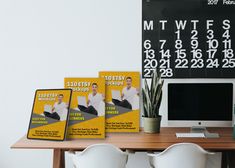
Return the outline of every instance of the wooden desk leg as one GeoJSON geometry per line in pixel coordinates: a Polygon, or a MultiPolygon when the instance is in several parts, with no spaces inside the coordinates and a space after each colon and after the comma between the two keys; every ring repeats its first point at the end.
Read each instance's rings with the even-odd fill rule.
{"type": "Polygon", "coordinates": [[[65,156],[65,151],[64,151],[61,149],[54,149],[53,158],[53,168],[65,168],[65,158],[64,154],[65,156]]]}

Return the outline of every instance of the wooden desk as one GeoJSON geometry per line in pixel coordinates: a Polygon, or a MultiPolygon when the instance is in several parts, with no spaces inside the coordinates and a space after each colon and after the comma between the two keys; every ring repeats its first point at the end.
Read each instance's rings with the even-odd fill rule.
{"type": "Polygon", "coordinates": [[[235,163],[233,163],[235,159],[235,141],[232,137],[232,128],[208,128],[209,132],[215,132],[220,134],[220,138],[211,139],[201,138],[176,138],[175,133],[178,132],[188,132],[191,130],[188,128],[161,128],[161,133],[157,134],[147,134],[142,131],[139,133],[110,133],[106,134],[106,139],[102,140],[81,139],[79,140],[69,140],[61,142],[50,141],[36,140],[28,140],[25,135],[10,148],[17,149],[50,149],[54,150],[53,164],[53,168],[64,168],[64,155],[65,151],[72,150],[79,151],[83,150],[90,145],[100,143],[107,143],[115,145],[123,150],[140,151],[161,151],[165,149],[171,145],[175,143],[188,142],[195,143],[207,150],[214,151],[223,152],[222,167],[226,167],[227,163],[231,167],[235,167],[235,163]]]}

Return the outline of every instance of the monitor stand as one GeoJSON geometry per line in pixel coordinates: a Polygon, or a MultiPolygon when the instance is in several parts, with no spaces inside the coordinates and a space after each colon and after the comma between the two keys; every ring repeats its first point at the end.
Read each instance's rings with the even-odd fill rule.
{"type": "Polygon", "coordinates": [[[194,126],[192,126],[190,130],[191,133],[205,133],[207,131],[206,127],[194,126]]]}
{"type": "Polygon", "coordinates": [[[192,128],[191,126],[190,132],[193,133],[204,133],[206,138],[219,138],[219,134],[217,133],[211,133],[205,128],[207,127],[194,126],[192,128]]]}

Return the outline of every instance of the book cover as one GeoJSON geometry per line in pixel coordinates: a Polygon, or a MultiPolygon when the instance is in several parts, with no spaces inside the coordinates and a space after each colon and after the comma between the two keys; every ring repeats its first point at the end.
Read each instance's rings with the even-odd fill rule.
{"type": "Polygon", "coordinates": [[[106,96],[105,100],[106,104],[106,132],[139,132],[139,98],[140,76],[140,72],[100,72],[99,75],[101,78],[105,79],[106,91],[106,96]]]}
{"type": "Polygon", "coordinates": [[[71,99],[72,91],[71,89],[40,89],[42,90],[37,90],[35,93],[34,102],[31,115],[27,137],[29,139],[57,140],[61,141],[65,139],[66,137],[67,119],[69,115],[69,108],[71,99]]]}
{"type": "Polygon", "coordinates": [[[105,83],[104,79],[98,78],[65,78],[64,81],[65,88],[69,88],[73,90],[72,96],[70,113],[69,120],[69,124],[67,134],[67,138],[73,139],[86,138],[105,138],[105,101],[104,103],[105,95],[105,83]]]}

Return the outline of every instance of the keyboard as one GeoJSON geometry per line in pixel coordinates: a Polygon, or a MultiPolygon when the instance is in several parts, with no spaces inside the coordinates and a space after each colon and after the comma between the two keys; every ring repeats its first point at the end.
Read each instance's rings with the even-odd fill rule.
{"type": "Polygon", "coordinates": [[[176,137],[179,138],[205,138],[205,134],[203,133],[176,133],[176,137]]]}

